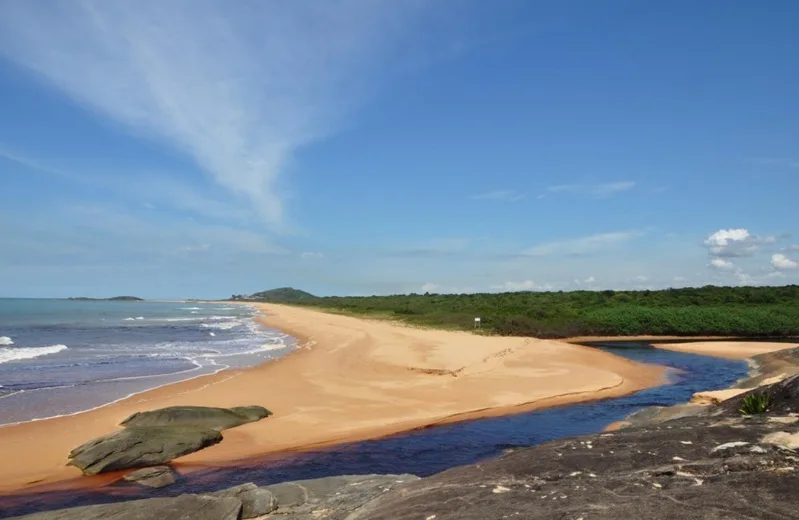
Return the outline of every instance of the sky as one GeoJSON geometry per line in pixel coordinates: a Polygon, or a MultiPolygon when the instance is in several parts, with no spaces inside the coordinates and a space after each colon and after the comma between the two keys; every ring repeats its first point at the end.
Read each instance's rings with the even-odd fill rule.
{"type": "Polygon", "coordinates": [[[799,65],[799,1],[591,0],[328,0],[170,0],[0,0],[0,297],[42,297],[134,295],[153,298],[214,298],[290,285],[321,295],[630,289],[722,285],[779,285],[799,283],[799,65]]]}

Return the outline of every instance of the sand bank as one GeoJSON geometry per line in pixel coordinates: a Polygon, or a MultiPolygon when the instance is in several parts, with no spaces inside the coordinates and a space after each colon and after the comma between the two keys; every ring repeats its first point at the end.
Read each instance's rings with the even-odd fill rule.
{"type": "Polygon", "coordinates": [[[795,343],[789,342],[759,342],[737,341],[701,341],[697,342],[693,342],[666,344],[661,343],[653,344],[654,347],[668,350],[719,357],[730,359],[747,359],[757,355],[795,347],[799,346],[799,341],[795,343]]]}
{"type": "Polygon", "coordinates": [[[65,466],[67,452],[89,439],[115,431],[119,422],[134,412],[176,405],[234,406],[258,404],[271,409],[275,415],[266,420],[225,431],[223,443],[176,460],[176,467],[182,471],[213,466],[230,465],[242,459],[273,452],[302,449],[378,437],[435,424],[520,412],[544,407],[619,396],[663,383],[664,368],[640,364],[594,349],[561,342],[528,338],[486,337],[467,333],[412,328],[385,322],[362,319],[285,306],[262,305],[269,316],[264,322],[297,337],[301,345],[296,352],[282,359],[249,369],[230,370],[152,390],[113,404],[81,414],[0,428],[0,492],[7,493],[43,485],[50,489],[107,484],[109,477],[79,477],[79,470],[65,466]]]}

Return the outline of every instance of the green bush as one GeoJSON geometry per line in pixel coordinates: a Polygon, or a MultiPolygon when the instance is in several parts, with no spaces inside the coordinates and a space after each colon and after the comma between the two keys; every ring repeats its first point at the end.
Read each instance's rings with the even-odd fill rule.
{"type": "Polygon", "coordinates": [[[772,406],[772,397],[766,393],[753,393],[742,398],[739,413],[742,415],[752,415],[764,413],[772,406]]]}

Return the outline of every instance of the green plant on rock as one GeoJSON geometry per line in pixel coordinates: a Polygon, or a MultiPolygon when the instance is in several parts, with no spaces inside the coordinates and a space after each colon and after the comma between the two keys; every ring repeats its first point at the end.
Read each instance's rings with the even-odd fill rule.
{"type": "Polygon", "coordinates": [[[752,415],[764,413],[772,406],[772,397],[766,393],[755,393],[745,396],[741,401],[741,405],[738,412],[742,415],[752,415]]]}

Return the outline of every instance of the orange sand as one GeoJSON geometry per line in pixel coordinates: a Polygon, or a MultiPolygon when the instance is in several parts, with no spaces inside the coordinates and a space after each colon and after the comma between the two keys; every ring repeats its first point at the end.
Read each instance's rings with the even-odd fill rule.
{"type": "Polygon", "coordinates": [[[799,343],[763,342],[719,341],[710,341],[704,342],[696,342],[665,344],[653,344],[654,347],[664,349],[683,352],[699,354],[730,359],[747,359],[756,355],[798,347],[799,343]]]}
{"type": "Polygon", "coordinates": [[[280,360],[248,369],[230,370],[145,392],[106,407],[80,414],[0,428],[0,492],[7,494],[35,490],[104,485],[110,477],[82,477],[77,469],[65,466],[67,452],[89,439],[115,431],[119,422],[134,412],[176,405],[234,406],[262,404],[274,412],[274,417],[223,432],[224,442],[177,460],[180,471],[234,464],[239,460],[273,452],[295,450],[378,437],[431,425],[619,396],[663,383],[664,368],[637,363],[594,349],[561,342],[528,338],[486,337],[466,333],[414,328],[293,307],[262,304],[261,308],[270,316],[263,321],[294,336],[302,345],[296,352],[280,360]]]}

